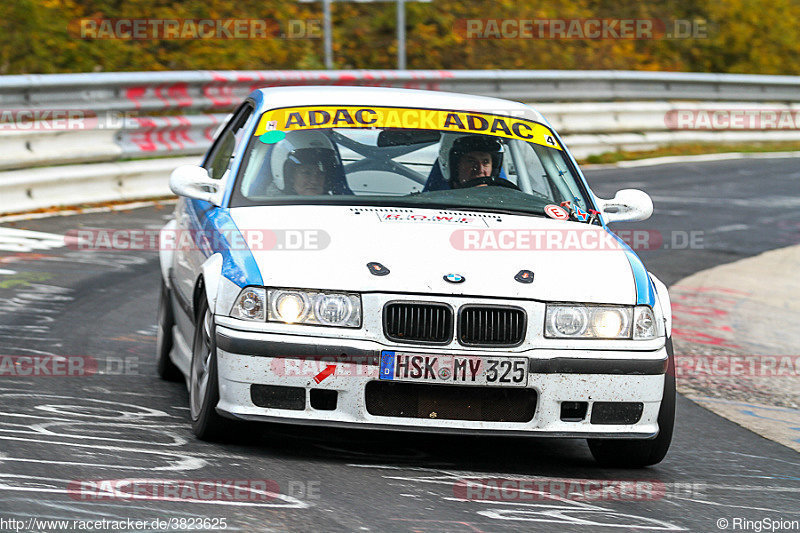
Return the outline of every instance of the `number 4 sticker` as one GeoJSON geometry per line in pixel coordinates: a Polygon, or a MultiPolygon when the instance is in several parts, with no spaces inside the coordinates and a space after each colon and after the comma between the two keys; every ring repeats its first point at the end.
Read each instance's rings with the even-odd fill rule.
{"type": "Polygon", "coordinates": [[[556,146],[556,143],[554,139],[551,135],[545,135],[545,142],[550,145],[555,146],[556,146]]]}

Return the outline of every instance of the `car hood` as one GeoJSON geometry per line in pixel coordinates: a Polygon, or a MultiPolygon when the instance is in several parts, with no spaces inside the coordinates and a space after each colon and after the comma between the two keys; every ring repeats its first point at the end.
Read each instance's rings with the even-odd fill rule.
{"type": "Polygon", "coordinates": [[[558,301],[627,304],[636,304],[636,288],[631,266],[622,247],[601,227],[541,217],[414,208],[292,205],[231,208],[231,216],[243,235],[262,235],[251,248],[265,286],[370,292],[461,295],[558,301]],[[374,275],[366,265],[375,261],[390,270],[386,276],[374,275]],[[532,283],[523,283],[514,279],[521,270],[529,270],[534,274],[532,283]],[[455,273],[465,279],[460,283],[447,282],[444,277],[455,273]],[[602,240],[597,246],[579,245],[602,240]],[[595,234],[581,241],[587,231],[595,234]]]}

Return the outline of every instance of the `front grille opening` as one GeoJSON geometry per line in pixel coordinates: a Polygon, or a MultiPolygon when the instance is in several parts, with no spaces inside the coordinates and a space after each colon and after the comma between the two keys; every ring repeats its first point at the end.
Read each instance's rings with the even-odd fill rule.
{"type": "Polygon", "coordinates": [[[481,346],[515,346],[521,344],[525,337],[526,323],[526,315],[524,309],[509,307],[465,306],[460,311],[458,332],[459,342],[464,345],[481,346]]]}
{"type": "Polygon", "coordinates": [[[295,387],[271,385],[263,385],[253,384],[250,388],[251,401],[258,407],[279,409],[296,410],[304,410],[306,402],[305,389],[301,387],[295,387]]]}
{"type": "Polygon", "coordinates": [[[391,302],[385,306],[383,319],[384,333],[388,339],[399,342],[416,342],[442,344],[447,344],[452,340],[453,326],[453,310],[445,304],[406,302],[391,302]]]}
{"type": "Polygon", "coordinates": [[[643,403],[639,402],[594,402],[592,406],[591,421],[592,424],[606,425],[627,425],[637,423],[641,418],[643,411],[643,403]]]}
{"type": "Polygon", "coordinates": [[[366,408],[371,415],[393,417],[496,422],[530,422],[534,417],[537,400],[536,391],[532,389],[421,384],[372,381],[366,385],[366,408]]]}
{"type": "Polygon", "coordinates": [[[567,422],[579,422],[584,420],[586,416],[588,408],[588,402],[567,401],[569,402],[562,402],[561,405],[560,420],[567,422]]]}
{"type": "Polygon", "coordinates": [[[313,409],[318,410],[323,410],[332,411],[336,409],[337,405],[337,398],[338,394],[336,390],[318,389],[310,389],[310,404],[313,409]]]}

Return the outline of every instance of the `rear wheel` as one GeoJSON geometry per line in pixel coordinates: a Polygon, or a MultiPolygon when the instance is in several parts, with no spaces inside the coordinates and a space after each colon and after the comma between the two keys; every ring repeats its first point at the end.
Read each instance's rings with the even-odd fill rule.
{"type": "Polygon", "coordinates": [[[659,414],[657,420],[660,433],[653,439],[648,440],[610,439],[588,439],[588,444],[591,452],[596,461],[602,465],[607,466],[637,468],[656,464],[663,460],[667,453],[671,442],[674,424],[676,398],[675,375],[673,350],[671,338],[668,338],[666,344],[668,355],[668,366],[659,414]]]}
{"type": "Polygon", "coordinates": [[[172,333],[174,322],[169,291],[162,279],[157,322],[157,337],[156,341],[157,345],[156,353],[157,357],[157,374],[163,379],[169,381],[183,381],[183,377],[180,371],[170,358],[170,353],[173,346],[173,337],[172,333]]]}
{"type": "Polygon", "coordinates": [[[219,415],[216,411],[216,407],[219,400],[219,384],[218,379],[214,320],[206,301],[202,299],[198,311],[192,350],[192,358],[190,370],[190,412],[193,433],[202,440],[220,440],[231,427],[232,421],[219,415]]]}

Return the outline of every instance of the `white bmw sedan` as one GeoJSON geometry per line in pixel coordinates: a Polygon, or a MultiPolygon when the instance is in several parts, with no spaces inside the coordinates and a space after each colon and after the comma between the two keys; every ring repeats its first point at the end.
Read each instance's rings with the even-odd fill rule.
{"type": "Polygon", "coordinates": [[[648,218],[653,204],[644,192],[625,189],[608,201],[595,196],[559,136],[536,110],[517,102],[449,93],[377,88],[286,87],[253,91],[221,129],[201,165],[179,167],[170,178],[171,189],[180,196],[173,218],[162,231],[160,258],[162,276],[157,358],[161,377],[185,380],[189,389],[192,428],[200,439],[214,439],[242,420],[393,430],[585,438],[600,463],[642,467],[662,461],[671,441],[675,403],[670,304],[666,289],[607,224],[648,218]]]}

